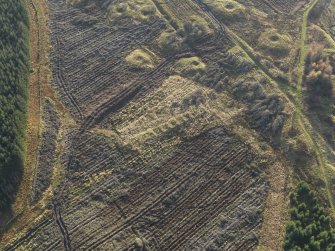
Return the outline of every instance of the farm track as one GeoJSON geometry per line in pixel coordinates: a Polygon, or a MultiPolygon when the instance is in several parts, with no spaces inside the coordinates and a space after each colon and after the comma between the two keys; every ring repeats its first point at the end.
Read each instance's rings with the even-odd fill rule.
{"type": "MultiPolygon", "coordinates": [[[[33,22],[36,26],[36,48],[37,48],[36,52],[35,59],[30,59],[38,65],[37,70],[37,83],[35,87],[35,92],[37,88],[37,97],[33,98],[31,102],[35,102],[35,108],[37,108],[36,115],[35,119],[39,121],[34,125],[37,127],[36,132],[37,133],[36,138],[32,137],[35,142],[35,153],[33,153],[34,158],[34,178],[36,175],[38,163],[38,147],[40,140],[40,124],[39,120],[41,115],[41,96],[42,98],[41,91],[41,59],[40,50],[41,44],[40,40],[41,40],[39,23],[38,12],[34,3],[35,2],[31,0],[29,3],[30,8],[33,12],[31,17],[33,21],[33,22]]],[[[27,153],[27,155],[29,154],[31,153],[27,153]]],[[[32,186],[33,188],[33,184],[32,182],[32,186]]]]}

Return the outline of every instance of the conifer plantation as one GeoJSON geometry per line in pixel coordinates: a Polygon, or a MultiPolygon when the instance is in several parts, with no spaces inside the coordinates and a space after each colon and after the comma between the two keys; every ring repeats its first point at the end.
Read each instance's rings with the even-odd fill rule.
{"type": "Polygon", "coordinates": [[[24,142],[26,123],[27,84],[29,69],[28,25],[28,18],[25,3],[21,0],[0,0],[0,208],[8,207],[13,200],[22,174],[24,153],[24,142]]]}

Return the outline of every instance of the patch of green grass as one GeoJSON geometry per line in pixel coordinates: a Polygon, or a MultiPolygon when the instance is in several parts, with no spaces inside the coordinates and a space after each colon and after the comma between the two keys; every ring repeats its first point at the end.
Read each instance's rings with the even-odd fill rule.
{"type": "Polygon", "coordinates": [[[187,77],[193,77],[197,74],[198,74],[202,75],[206,70],[206,64],[203,63],[200,58],[196,57],[190,57],[188,58],[183,58],[176,62],[175,66],[174,67],[175,71],[181,75],[187,77]]]}
{"type": "Polygon", "coordinates": [[[283,34],[279,34],[276,29],[267,29],[266,31],[261,34],[258,40],[258,43],[261,48],[262,49],[267,52],[275,56],[280,57],[286,56],[289,52],[290,50],[291,38],[287,35],[283,34]]]}

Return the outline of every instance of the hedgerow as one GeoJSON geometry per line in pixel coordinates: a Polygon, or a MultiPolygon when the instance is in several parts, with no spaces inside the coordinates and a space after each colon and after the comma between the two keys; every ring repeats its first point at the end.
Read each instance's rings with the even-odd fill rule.
{"type": "Polygon", "coordinates": [[[24,140],[26,125],[27,87],[27,82],[29,70],[29,62],[28,17],[25,3],[21,0],[0,0],[0,208],[6,207],[13,201],[18,184],[22,173],[24,153],[24,140]]]}

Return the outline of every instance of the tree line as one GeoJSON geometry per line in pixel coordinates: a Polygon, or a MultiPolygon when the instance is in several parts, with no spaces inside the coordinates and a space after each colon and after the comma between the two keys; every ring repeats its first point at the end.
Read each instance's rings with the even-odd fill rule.
{"type": "Polygon", "coordinates": [[[0,209],[7,207],[13,202],[22,174],[24,159],[24,143],[26,127],[27,95],[27,88],[29,69],[29,23],[26,6],[23,0],[0,0],[0,209]]]}

